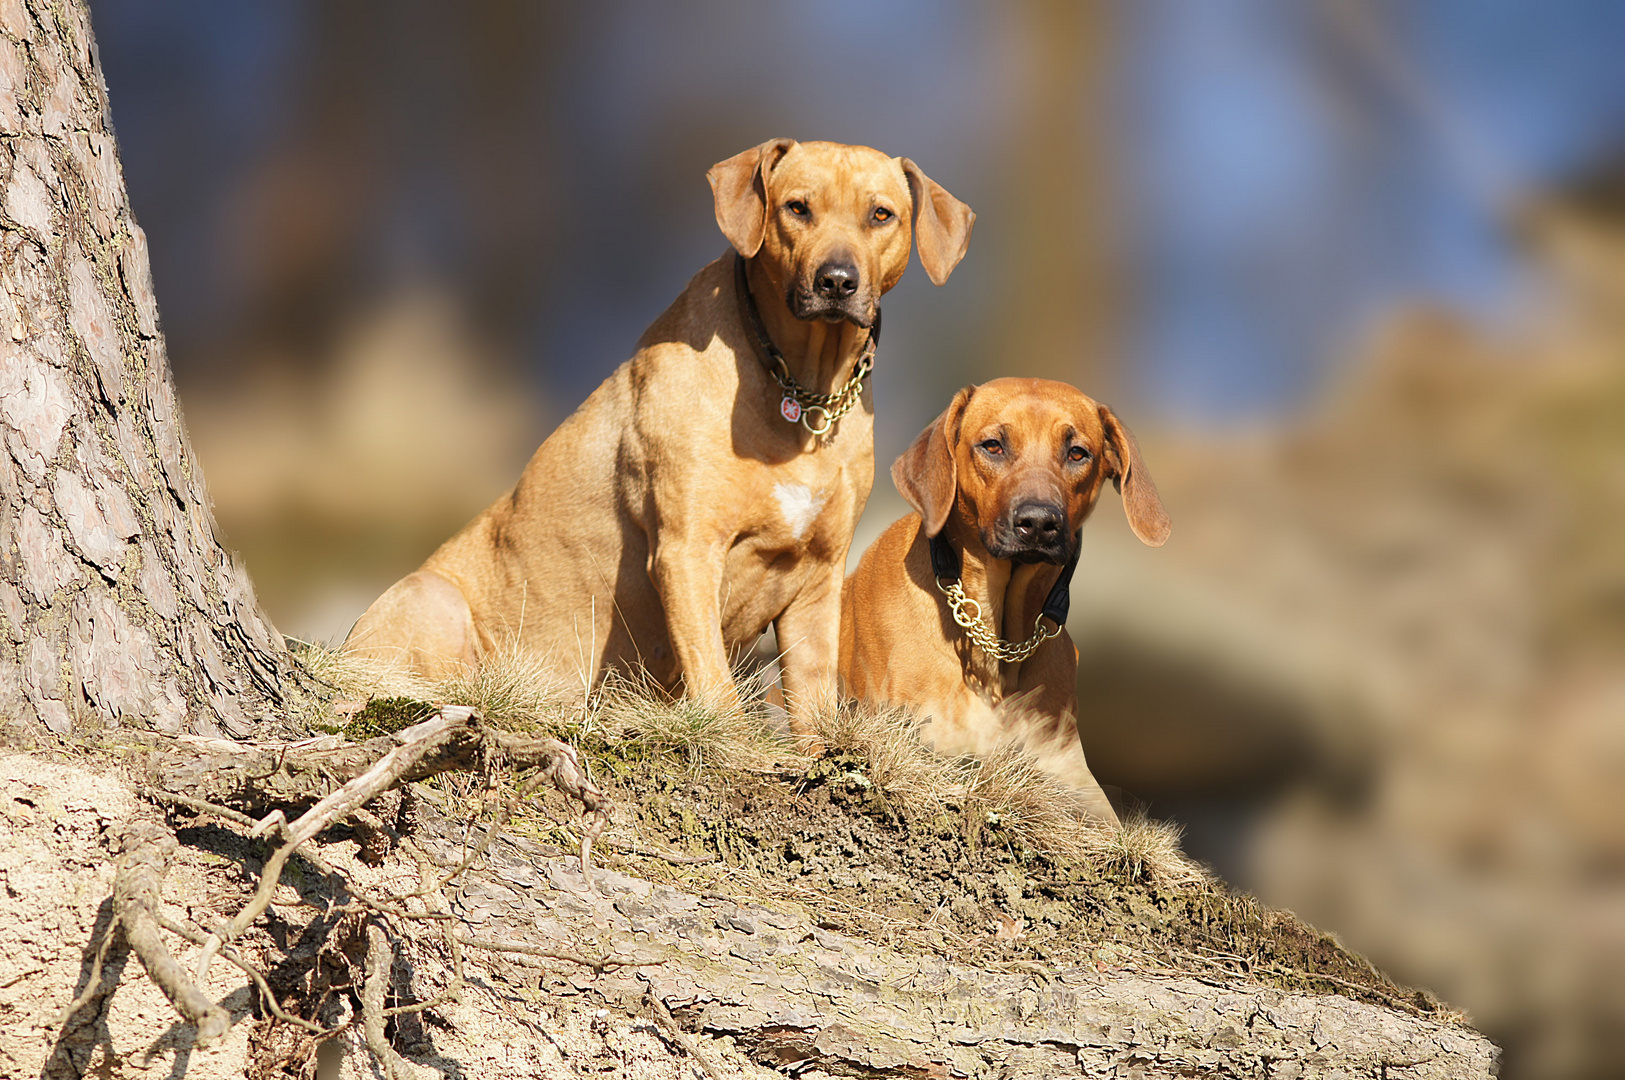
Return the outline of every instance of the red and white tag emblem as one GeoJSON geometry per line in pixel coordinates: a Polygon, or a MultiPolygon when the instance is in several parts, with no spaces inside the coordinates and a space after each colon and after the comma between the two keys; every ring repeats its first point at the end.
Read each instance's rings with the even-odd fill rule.
{"type": "Polygon", "coordinates": [[[803,412],[802,406],[791,397],[787,396],[781,400],[780,411],[785,420],[791,423],[799,422],[803,412]]]}

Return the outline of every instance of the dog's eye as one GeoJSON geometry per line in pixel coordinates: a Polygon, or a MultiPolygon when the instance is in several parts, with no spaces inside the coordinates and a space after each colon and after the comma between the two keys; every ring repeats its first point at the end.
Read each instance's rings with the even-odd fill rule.
{"type": "Polygon", "coordinates": [[[792,200],[786,204],[786,208],[789,212],[798,217],[806,217],[810,215],[810,211],[806,203],[800,200],[792,200]]]}
{"type": "Polygon", "coordinates": [[[883,207],[877,207],[873,212],[873,220],[878,223],[883,223],[892,219],[895,215],[889,208],[883,207]]]}
{"type": "Polygon", "coordinates": [[[1082,446],[1073,446],[1068,450],[1067,457],[1072,462],[1081,462],[1086,460],[1091,456],[1089,450],[1082,446]]]}
{"type": "Polygon", "coordinates": [[[1002,456],[1005,451],[1003,444],[997,439],[988,439],[978,444],[983,451],[993,456],[1002,456]]]}

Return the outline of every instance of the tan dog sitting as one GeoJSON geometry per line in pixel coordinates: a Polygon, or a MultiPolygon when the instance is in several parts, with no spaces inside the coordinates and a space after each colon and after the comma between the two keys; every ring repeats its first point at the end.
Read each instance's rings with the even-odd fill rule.
{"type": "Polygon", "coordinates": [[[1131,529],[1148,546],[1164,544],[1171,526],[1134,439],[1109,409],[1066,384],[1047,380],[1006,378],[959,390],[949,406],[892,466],[897,488],[918,512],[891,524],[864,554],[844,590],[839,667],[845,692],[864,701],[912,706],[929,719],[922,732],[940,753],[979,755],[1015,735],[1037,753],[1040,765],[1079,792],[1088,811],[1110,822],[1118,819],[1085,762],[1075,721],[1077,651],[1065,629],[1070,583],[1079,555],[1079,532],[1108,478],[1119,486],[1131,529]]]}
{"type": "Polygon", "coordinates": [[[645,667],[663,685],[727,704],[738,700],[729,660],[775,624],[792,724],[805,732],[807,714],[834,699],[841,580],[855,525],[873,481],[873,412],[866,377],[879,333],[879,299],[905,272],[913,238],[931,281],[944,282],[965,252],[975,214],[908,161],[862,147],[778,139],[721,162],[709,171],[717,221],[734,249],[704,268],[640,339],[635,354],[541,445],[515,486],[374,603],[351,630],[346,648],[363,655],[397,660],[433,678],[510,645],[546,655],[561,673],[595,684],[606,669],[645,667]]]}

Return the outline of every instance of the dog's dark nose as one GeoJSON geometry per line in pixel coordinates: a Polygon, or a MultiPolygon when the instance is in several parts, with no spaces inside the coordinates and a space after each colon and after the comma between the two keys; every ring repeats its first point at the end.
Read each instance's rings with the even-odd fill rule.
{"type": "Polygon", "coordinates": [[[814,290],[820,297],[838,301],[848,299],[856,293],[859,283],[859,272],[856,266],[847,262],[832,261],[823,263],[818,269],[814,281],[814,290]]]}
{"type": "Polygon", "coordinates": [[[1060,539],[1064,516],[1062,509],[1053,503],[1028,501],[1015,506],[1011,519],[1016,534],[1023,543],[1040,547],[1053,547],[1060,539]]]}

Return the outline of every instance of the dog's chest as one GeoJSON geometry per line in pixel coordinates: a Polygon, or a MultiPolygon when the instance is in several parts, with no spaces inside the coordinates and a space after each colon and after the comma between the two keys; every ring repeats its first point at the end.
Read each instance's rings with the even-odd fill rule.
{"type": "Polygon", "coordinates": [[[754,492],[748,521],[742,521],[726,559],[723,592],[724,637],[731,642],[753,640],[767,622],[776,617],[810,582],[841,562],[852,535],[854,499],[849,477],[816,478],[804,472],[766,481],[754,492]]]}
{"type": "Polygon", "coordinates": [[[823,555],[835,536],[843,532],[850,533],[852,497],[850,480],[838,473],[832,476],[796,475],[764,479],[737,534],[737,542],[751,548],[769,560],[778,560],[786,556],[823,555]]]}
{"type": "Polygon", "coordinates": [[[849,543],[855,515],[854,510],[868,494],[855,490],[866,474],[833,454],[816,459],[809,457],[759,469],[738,493],[739,517],[733,529],[735,556],[753,557],[769,569],[784,569],[807,558],[817,560],[837,557],[849,543]]]}
{"type": "Polygon", "coordinates": [[[802,542],[811,531],[820,514],[828,503],[833,492],[830,487],[819,489],[810,484],[780,481],[772,486],[773,504],[777,510],[780,527],[789,534],[790,540],[802,542]]]}
{"type": "Polygon", "coordinates": [[[741,518],[735,537],[771,556],[799,554],[828,555],[833,545],[844,551],[855,523],[854,509],[865,502],[873,473],[871,432],[860,425],[850,425],[853,430],[843,431],[831,442],[785,459],[775,454],[773,460],[759,464],[742,491],[741,518]]]}

